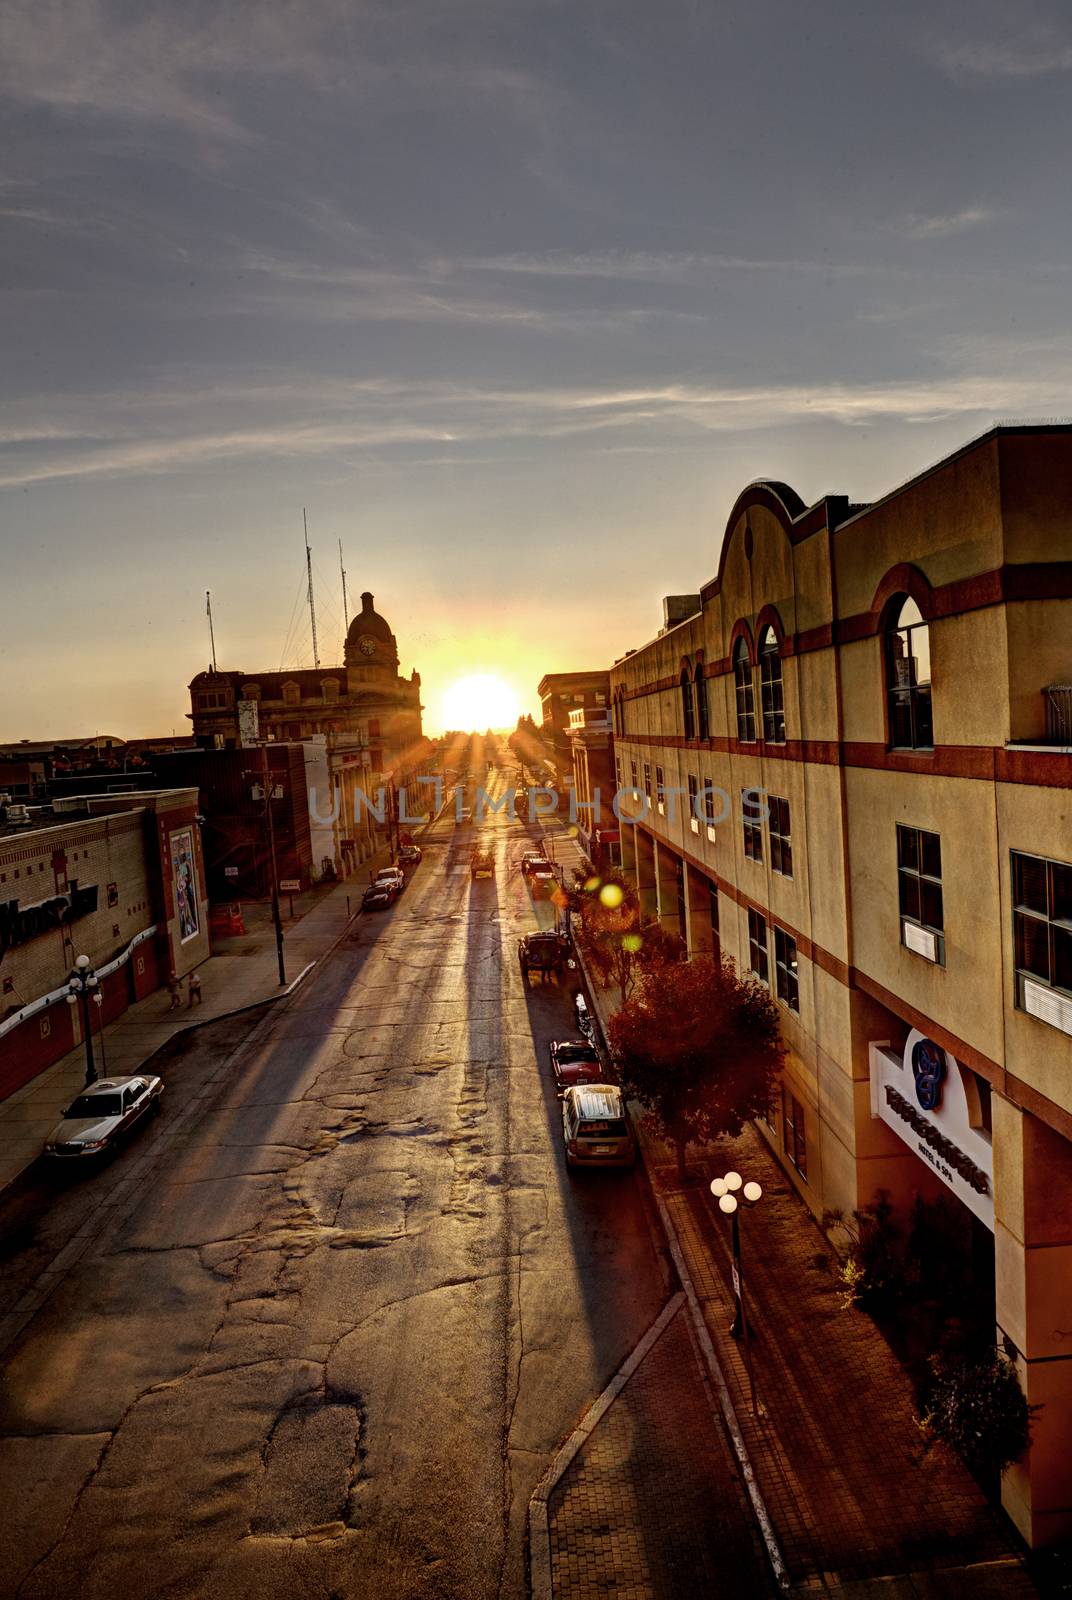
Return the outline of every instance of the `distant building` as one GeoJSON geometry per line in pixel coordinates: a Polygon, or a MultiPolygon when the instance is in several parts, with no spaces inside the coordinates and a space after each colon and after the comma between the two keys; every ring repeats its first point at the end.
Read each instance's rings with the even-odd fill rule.
{"type": "Polygon", "coordinates": [[[344,744],[367,752],[366,766],[373,782],[409,767],[425,747],[422,733],[419,673],[414,671],[408,679],[400,675],[397,641],[386,620],[374,610],[372,593],[362,594],[362,609],[349,625],[342,666],[250,672],[227,670],[201,672],[190,684],[191,716],[195,740],[204,749],[238,748],[258,741],[295,742],[323,734],[328,750],[344,744]]]}
{"type": "Polygon", "coordinates": [[[601,868],[618,865],[620,861],[620,841],[618,824],[613,808],[616,783],[611,712],[609,707],[580,707],[571,713],[569,725],[574,805],[577,819],[578,843],[593,865],[601,868]]]}
{"type": "Polygon", "coordinates": [[[542,734],[545,743],[553,748],[560,771],[567,772],[571,769],[572,753],[569,734],[571,714],[578,709],[605,709],[610,704],[609,673],[606,669],[546,674],[537,686],[542,710],[542,734]]]}
{"type": "Polygon", "coordinates": [[[209,923],[196,790],[182,788],[134,795],[69,797],[50,807],[8,807],[0,828],[0,1099],[14,1091],[82,1041],[80,1008],[66,1005],[66,982],[77,955],[86,954],[99,976],[102,1006],[94,1009],[94,1029],[109,1022],[173,975],[184,976],[209,956],[209,923]]]}

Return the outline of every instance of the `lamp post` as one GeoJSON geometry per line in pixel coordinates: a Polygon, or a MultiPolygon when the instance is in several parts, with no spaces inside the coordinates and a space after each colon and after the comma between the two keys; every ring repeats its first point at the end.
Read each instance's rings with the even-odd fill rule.
{"type": "Polygon", "coordinates": [[[90,997],[97,990],[99,981],[90,963],[89,957],[83,954],[78,956],[68,978],[66,1001],[72,1007],[76,1007],[81,999],[83,1031],[86,1053],[85,1087],[89,1087],[97,1081],[98,1075],[95,1068],[92,1039],[92,1028],[89,1009],[90,997]]]}
{"type": "Polygon", "coordinates": [[[757,1409],[748,1324],[743,1288],[739,1218],[741,1201],[752,1207],[762,1198],[762,1189],[759,1183],[753,1181],[745,1182],[739,1173],[732,1171],[711,1181],[710,1190],[718,1201],[720,1210],[731,1218],[732,1260],[732,1278],[735,1302],[735,1315],[729,1331],[732,1337],[743,1343],[751,1393],[753,1414],[757,1409]]]}
{"type": "Polygon", "coordinates": [[[103,994],[99,986],[93,993],[93,1003],[97,1013],[98,1023],[98,1036],[101,1054],[103,1071],[106,1077],[108,1076],[103,1019],[103,994]]]}

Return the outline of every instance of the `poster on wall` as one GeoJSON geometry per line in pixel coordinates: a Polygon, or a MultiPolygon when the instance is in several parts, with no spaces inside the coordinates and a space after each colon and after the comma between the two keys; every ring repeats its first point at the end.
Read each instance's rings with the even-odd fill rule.
{"type": "Polygon", "coordinates": [[[172,833],[170,839],[175,911],[178,920],[180,942],[184,943],[198,935],[199,931],[199,904],[196,863],[191,829],[184,829],[172,833]]]}
{"type": "Polygon", "coordinates": [[[257,701],[249,699],[239,699],[238,704],[238,719],[239,743],[241,747],[255,746],[259,740],[259,706],[257,701]]]}

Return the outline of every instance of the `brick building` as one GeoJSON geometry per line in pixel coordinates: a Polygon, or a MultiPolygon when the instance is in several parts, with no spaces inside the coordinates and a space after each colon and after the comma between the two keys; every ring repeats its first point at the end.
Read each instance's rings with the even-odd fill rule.
{"type": "Polygon", "coordinates": [[[100,979],[102,1006],[98,1020],[103,1026],[172,975],[184,976],[209,955],[208,907],[199,833],[196,789],[182,788],[127,796],[98,796],[58,801],[53,811],[40,810],[27,825],[0,825],[0,1098],[10,1093],[81,1042],[80,1009],[66,1005],[66,981],[77,954],[87,954],[100,979]]]}
{"type": "Polygon", "coordinates": [[[545,743],[553,749],[560,771],[569,773],[572,756],[570,741],[570,717],[578,709],[604,710],[609,704],[609,673],[604,669],[589,671],[545,674],[538,686],[542,712],[542,735],[545,743]]]}
{"type": "Polygon", "coordinates": [[[686,937],[691,952],[721,949],[770,986],[780,1005],[789,1055],[778,1101],[761,1131],[814,1214],[836,1208],[848,1218],[886,1189],[904,1217],[915,1197],[952,1196],[960,1230],[957,1264],[991,1287],[999,1341],[1013,1356],[1027,1399],[1040,1405],[1027,1458],[1004,1476],[1004,1503],[1028,1540],[1041,1545],[1072,1533],[1072,1348],[1067,1337],[1072,1259],[1072,741],[1064,721],[1072,682],[1072,429],[999,427],[869,507],[832,495],[808,507],[784,483],[752,483],[735,503],[698,609],[616,664],[610,673],[619,784],[639,790],[640,821],[622,829],[622,854],[646,910],[686,937]]]}

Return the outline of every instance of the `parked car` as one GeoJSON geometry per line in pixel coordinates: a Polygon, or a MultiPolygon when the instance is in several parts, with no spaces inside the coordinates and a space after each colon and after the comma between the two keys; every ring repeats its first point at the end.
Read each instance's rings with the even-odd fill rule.
{"type": "Polygon", "coordinates": [[[552,932],[539,932],[526,935],[518,942],[518,956],[523,980],[528,982],[532,973],[537,973],[543,978],[560,976],[575,965],[569,940],[564,935],[552,932]]]}
{"type": "Polygon", "coordinates": [[[365,891],[362,898],[362,909],[368,911],[384,910],[392,906],[397,896],[397,890],[393,883],[386,882],[382,883],[376,882],[369,886],[365,891]]]}
{"type": "Polygon", "coordinates": [[[422,859],[422,852],[416,844],[404,844],[399,847],[398,858],[400,865],[415,865],[420,863],[422,859]]]}
{"type": "Polygon", "coordinates": [[[522,875],[527,877],[537,870],[549,869],[551,865],[546,856],[540,851],[528,851],[521,856],[520,867],[522,875]]]}
{"type": "Polygon", "coordinates": [[[633,1165],[636,1157],[635,1141],[618,1087],[609,1083],[568,1087],[562,1099],[563,1132],[567,1167],[574,1168],[581,1165],[626,1167],[633,1165]]]}
{"type": "Polygon", "coordinates": [[[534,863],[527,875],[530,892],[534,899],[550,897],[558,886],[558,882],[555,867],[550,861],[534,863]]]}
{"type": "Polygon", "coordinates": [[[552,1041],[549,1046],[550,1061],[555,1084],[560,1096],[573,1086],[599,1082],[603,1081],[603,1069],[598,1053],[592,1044],[584,1039],[583,1040],[552,1041]]]}
{"type": "Polygon", "coordinates": [[[374,884],[383,883],[393,885],[396,895],[402,893],[406,886],[406,876],[400,867],[390,867],[379,870],[375,875],[374,884]]]}
{"type": "Polygon", "coordinates": [[[159,1112],[164,1086],[163,1079],[146,1075],[101,1080],[83,1090],[64,1112],[62,1119],[50,1133],[44,1147],[45,1156],[58,1159],[83,1159],[105,1155],[149,1113],[159,1112]]]}

